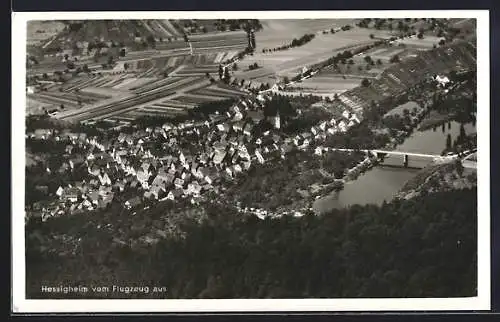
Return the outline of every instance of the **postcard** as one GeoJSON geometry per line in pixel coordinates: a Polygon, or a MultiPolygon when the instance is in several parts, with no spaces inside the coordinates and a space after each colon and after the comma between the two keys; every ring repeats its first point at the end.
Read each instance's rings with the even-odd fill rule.
{"type": "Polygon", "coordinates": [[[12,198],[13,286],[13,312],[342,312],[490,310],[489,41],[489,12],[472,10],[436,11],[66,12],[13,12],[12,198]]]}

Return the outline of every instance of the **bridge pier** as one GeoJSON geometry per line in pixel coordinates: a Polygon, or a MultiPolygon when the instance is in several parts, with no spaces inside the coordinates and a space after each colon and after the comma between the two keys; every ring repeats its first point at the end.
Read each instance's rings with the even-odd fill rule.
{"type": "Polygon", "coordinates": [[[403,166],[406,168],[408,167],[409,156],[406,154],[405,153],[404,158],[403,166]]]}

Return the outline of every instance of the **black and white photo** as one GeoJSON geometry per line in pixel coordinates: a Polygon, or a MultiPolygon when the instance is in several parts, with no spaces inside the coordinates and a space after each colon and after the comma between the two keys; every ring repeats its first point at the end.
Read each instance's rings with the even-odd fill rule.
{"type": "Polygon", "coordinates": [[[489,309],[489,203],[479,198],[489,198],[489,41],[487,11],[326,12],[171,12],[86,15],[79,13],[18,14],[14,63],[13,136],[13,172],[14,298],[35,310],[48,311],[41,299],[54,303],[52,309],[79,310],[77,303],[89,303],[88,310],[159,311],[319,311],[489,309]],[[121,299],[165,301],[142,301],[142,306],[124,305],[121,299]]]}

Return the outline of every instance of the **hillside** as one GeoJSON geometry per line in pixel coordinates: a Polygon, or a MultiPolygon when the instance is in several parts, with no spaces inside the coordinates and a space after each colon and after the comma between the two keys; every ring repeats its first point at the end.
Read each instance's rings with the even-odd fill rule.
{"type": "MultiPolygon", "coordinates": [[[[126,297],[217,298],[382,297],[435,297],[474,296],[476,292],[476,245],[477,210],[476,189],[435,193],[404,201],[396,201],[380,206],[354,206],[349,209],[333,211],[325,215],[260,220],[255,217],[235,217],[233,209],[216,206],[208,210],[208,217],[201,224],[185,222],[182,226],[184,238],[165,239],[152,246],[134,248],[113,244],[114,231],[88,227],[81,237],[81,247],[76,243],[74,254],[58,256],[36,249],[36,231],[28,226],[27,255],[27,298],[40,297],[40,285],[62,285],[70,281],[82,285],[136,285],[165,286],[169,293],[121,295],[126,297]]],[[[77,227],[76,217],[68,217],[66,223],[50,227],[53,234],[65,232],[65,240],[75,240],[80,230],[69,231],[67,227],[77,227]]],[[[109,293],[85,293],[86,297],[118,297],[109,293]]],[[[68,242],[53,243],[51,247],[67,247],[68,242]]],[[[79,296],[74,294],[62,294],[65,298],[79,296]]]]}

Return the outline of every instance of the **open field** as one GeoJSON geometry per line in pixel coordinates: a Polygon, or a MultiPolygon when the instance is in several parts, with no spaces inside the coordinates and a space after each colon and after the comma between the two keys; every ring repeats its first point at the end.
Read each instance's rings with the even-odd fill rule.
{"type": "Polygon", "coordinates": [[[396,44],[403,44],[407,47],[414,48],[416,48],[420,50],[426,50],[431,49],[434,45],[438,47],[439,41],[444,38],[440,37],[430,36],[426,35],[423,39],[419,39],[415,36],[410,37],[406,37],[403,39],[398,39],[393,42],[396,44]]]}
{"type": "Polygon", "coordinates": [[[329,77],[320,76],[316,77],[312,77],[294,85],[294,87],[299,87],[304,90],[313,93],[321,94],[336,93],[340,93],[353,88],[360,85],[361,79],[359,78],[347,78],[345,79],[341,77],[329,77]]]}
{"type": "Polygon", "coordinates": [[[79,121],[109,119],[130,120],[143,115],[152,115],[173,116],[183,114],[197,105],[202,103],[240,97],[248,93],[236,89],[228,88],[221,84],[213,84],[204,76],[185,75],[181,77],[153,78],[138,78],[128,74],[83,77],[68,84],[60,90],[46,91],[28,95],[28,97],[46,104],[50,104],[59,110],[55,118],[71,121],[79,121]],[[59,104],[64,104],[64,108],[58,108],[59,104]]]}
{"type": "MultiPolygon", "coordinates": [[[[309,66],[326,60],[341,51],[348,50],[370,44],[375,41],[368,36],[373,33],[369,30],[358,28],[346,31],[340,31],[333,34],[319,34],[309,42],[302,46],[286,50],[267,53],[263,53],[259,50],[252,56],[248,56],[239,62],[240,70],[235,73],[235,77],[254,80],[258,82],[269,82],[275,74],[280,77],[293,77],[305,66],[309,66]],[[246,66],[256,63],[262,67],[251,71],[246,70],[246,66]]],[[[382,31],[376,34],[380,37],[390,38],[390,32],[382,31]]]]}
{"type": "Polygon", "coordinates": [[[27,24],[27,45],[42,45],[46,44],[49,40],[55,36],[63,30],[65,26],[63,23],[56,21],[32,21],[27,24]]]}
{"type": "Polygon", "coordinates": [[[260,51],[264,48],[271,48],[278,47],[291,42],[295,38],[299,38],[306,34],[315,34],[324,30],[329,30],[332,28],[336,28],[353,23],[356,19],[302,19],[298,20],[280,19],[275,19],[271,20],[262,20],[263,29],[255,34],[256,39],[257,51],[260,51]]]}
{"type": "Polygon", "coordinates": [[[54,106],[53,105],[53,104],[42,102],[44,101],[37,100],[32,97],[28,96],[26,100],[26,113],[30,115],[33,115],[44,114],[45,109],[49,109],[54,106]]]}

